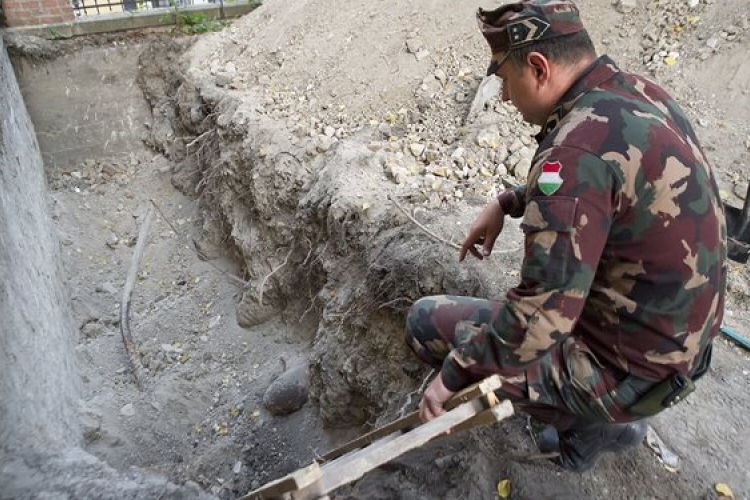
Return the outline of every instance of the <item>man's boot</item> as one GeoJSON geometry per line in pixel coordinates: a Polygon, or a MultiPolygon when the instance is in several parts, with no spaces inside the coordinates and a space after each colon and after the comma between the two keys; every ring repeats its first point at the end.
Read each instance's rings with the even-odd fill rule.
{"type": "Polygon", "coordinates": [[[556,452],[561,453],[555,461],[564,468],[576,472],[585,472],[594,467],[602,455],[607,452],[620,452],[638,446],[643,440],[646,434],[648,425],[645,419],[621,424],[591,424],[581,425],[558,433],[554,426],[548,426],[539,434],[539,448],[543,453],[556,452]]]}

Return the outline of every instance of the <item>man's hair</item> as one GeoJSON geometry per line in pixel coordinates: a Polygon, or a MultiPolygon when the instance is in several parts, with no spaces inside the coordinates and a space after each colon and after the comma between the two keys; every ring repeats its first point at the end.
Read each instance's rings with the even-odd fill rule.
{"type": "Polygon", "coordinates": [[[596,57],[596,51],[594,45],[587,32],[584,30],[576,33],[538,41],[512,49],[508,57],[518,68],[522,68],[526,63],[526,57],[532,52],[539,52],[551,61],[565,65],[576,63],[583,58],[591,56],[596,57]]]}

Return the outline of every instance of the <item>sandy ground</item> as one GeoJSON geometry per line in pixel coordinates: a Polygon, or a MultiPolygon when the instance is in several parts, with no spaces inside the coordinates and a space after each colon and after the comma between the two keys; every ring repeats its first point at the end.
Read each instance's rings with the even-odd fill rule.
{"type": "MultiPolygon", "coordinates": [[[[310,402],[289,416],[275,417],[261,403],[268,384],[290,367],[306,365],[317,327],[316,319],[302,308],[291,308],[252,328],[238,327],[235,313],[243,291],[233,277],[243,272],[235,259],[223,257],[207,261],[198,258],[190,241],[200,235],[204,215],[198,201],[182,194],[171,185],[169,160],[145,148],[126,156],[82,163],[75,175],[49,171],[51,209],[60,237],[71,296],[80,332],[78,353],[87,393],[83,415],[89,450],[121,470],[134,465],[177,482],[192,481],[222,498],[232,498],[308,463],[317,455],[362,431],[359,427],[326,431],[320,425],[318,408],[310,402]],[[119,332],[119,304],[136,234],[151,200],[161,209],[152,228],[133,297],[133,333],[150,376],[142,392],[133,383],[119,332]],[[107,176],[92,182],[106,165],[107,176]]],[[[713,368],[690,400],[652,420],[654,428],[680,459],[679,472],[669,472],[647,445],[627,456],[607,457],[595,471],[580,476],[565,473],[546,463],[518,463],[508,458],[508,451],[533,451],[534,443],[525,418],[520,416],[491,429],[454,436],[407,455],[338,493],[335,498],[493,498],[496,482],[509,477],[513,486],[512,498],[715,498],[714,483],[728,483],[737,498],[750,498],[750,449],[743,433],[746,410],[750,407],[750,359],[745,351],[718,339],[713,368]]],[[[314,98],[327,105],[319,111],[323,119],[340,105],[361,122],[412,99],[415,87],[445,58],[459,58],[454,67],[480,70],[486,54],[481,40],[473,34],[472,3],[458,1],[455,13],[420,25],[420,39],[435,57],[417,61],[414,54],[399,50],[394,62],[372,54],[391,54],[415,28],[416,10],[443,7],[439,1],[420,6],[403,1],[370,3],[364,12],[348,10],[338,1],[311,17],[326,2],[270,3],[218,35],[211,35],[192,52],[193,64],[207,67],[229,53],[222,41],[247,36],[248,52],[230,54],[249,88],[273,69],[272,77],[302,87],[314,76],[314,98]],[[392,18],[392,32],[380,33],[369,46],[353,33],[358,21],[385,9],[392,18]],[[273,23],[307,18],[285,55],[272,52],[290,35],[273,23]],[[336,58],[342,50],[356,62],[344,68],[336,58]]],[[[653,73],[688,110],[714,163],[728,202],[741,205],[750,154],[750,132],[745,118],[750,110],[748,49],[747,0],[701,4],[700,21],[686,40],[676,66],[660,66],[653,73]],[[736,23],[741,36],[729,40],[720,30],[736,23]],[[713,36],[719,36],[718,49],[701,58],[713,36]]],[[[655,12],[666,16],[678,2],[656,2],[625,18],[609,2],[579,1],[600,50],[611,54],[626,68],[647,72],[641,38],[655,12]]],[[[726,324],[750,338],[747,268],[732,264],[726,324]]],[[[519,243],[520,231],[511,223],[505,240],[509,246],[519,243]]],[[[477,206],[467,206],[468,220],[477,206]]]]}

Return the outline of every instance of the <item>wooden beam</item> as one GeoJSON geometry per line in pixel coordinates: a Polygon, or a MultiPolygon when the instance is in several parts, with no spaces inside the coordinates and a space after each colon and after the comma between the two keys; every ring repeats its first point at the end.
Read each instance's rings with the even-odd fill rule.
{"type": "MultiPolygon", "coordinates": [[[[352,451],[366,446],[373,442],[393,433],[410,429],[421,423],[418,412],[412,412],[406,416],[357,438],[325,454],[317,459],[318,464],[331,461],[352,451]]],[[[493,395],[495,404],[499,403],[494,393],[502,384],[499,376],[493,375],[456,393],[445,405],[446,410],[450,410],[461,404],[483,396],[493,395]]],[[[489,404],[488,408],[494,405],[489,404]]]]}
{"type": "Polygon", "coordinates": [[[507,418],[514,414],[514,410],[511,402],[507,400],[500,404],[489,408],[483,411],[471,418],[463,422],[452,428],[450,432],[453,433],[464,431],[479,426],[491,425],[507,418]]]}
{"type": "Polygon", "coordinates": [[[418,448],[436,437],[447,433],[453,428],[484,410],[482,402],[475,400],[470,402],[464,403],[440,416],[404,434],[383,443],[378,443],[341,458],[329,464],[324,465],[322,469],[323,475],[320,482],[323,492],[329,492],[360,478],[366,473],[413,449],[418,448]]]}
{"type": "Polygon", "coordinates": [[[306,467],[298,470],[279,479],[267,484],[240,498],[240,500],[268,500],[278,498],[283,498],[284,495],[313,486],[322,476],[322,472],[318,463],[314,463],[306,467]]]}

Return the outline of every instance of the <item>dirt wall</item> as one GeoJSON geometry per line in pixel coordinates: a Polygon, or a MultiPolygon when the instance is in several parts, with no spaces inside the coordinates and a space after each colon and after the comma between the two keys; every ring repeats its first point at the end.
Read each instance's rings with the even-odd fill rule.
{"type": "Polygon", "coordinates": [[[114,38],[110,43],[88,44],[83,41],[71,41],[67,45],[57,44],[62,53],[46,59],[15,58],[14,63],[20,88],[37,132],[37,136],[45,166],[49,169],[75,170],[76,166],[86,160],[121,154],[138,149],[150,118],[150,111],[137,83],[139,45],[136,39],[114,38]]]}
{"type": "Polygon", "coordinates": [[[0,329],[0,499],[72,498],[87,499],[135,499],[140,498],[209,499],[197,485],[182,487],[171,484],[164,478],[150,477],[135,469],[122,474],[80,449],[82,438],[79,416],[79,405],[82,393],[75,352],[76,333],[72,323],[69,293],[64,284],[59,243],[49,215],[44,167],[31,120],[27,112],[3,42],[0,37],[0,315],[2,322],[0,329]]]}

